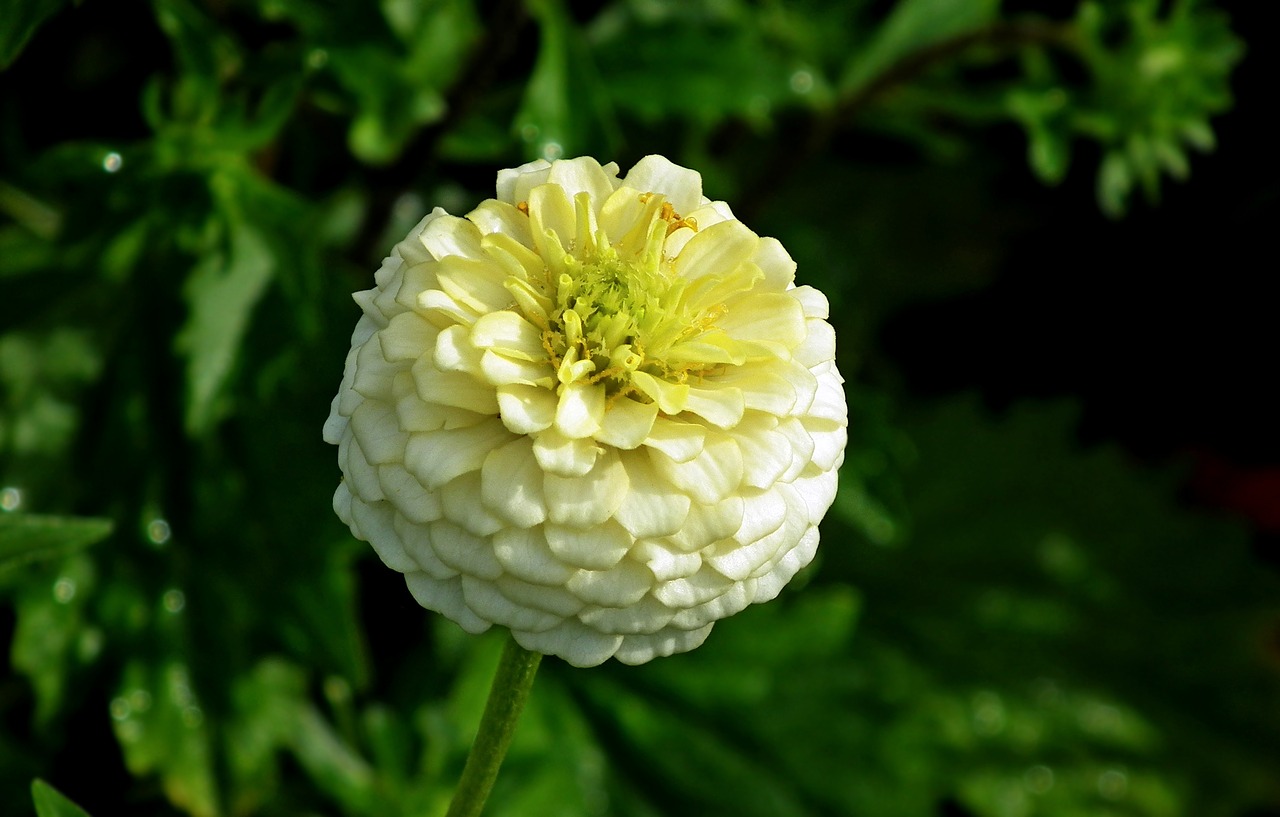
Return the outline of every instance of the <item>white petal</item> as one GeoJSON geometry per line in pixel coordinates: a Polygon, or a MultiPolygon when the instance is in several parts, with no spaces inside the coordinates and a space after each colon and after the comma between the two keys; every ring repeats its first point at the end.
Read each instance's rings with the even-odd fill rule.
{"type": "Polygon", "coordinates": [[[789,352],[803,342],[806,331],[805,318],[800,304],[787,293],[759,293],[745,297],[717,321],[717,326],[733,337],[789,352]]]}
{"type": "Polygon", "coordinates": [[[605,415],[606,399],[604,384],[588,384],[581,380],[561,386],[555,424],[560,433],[570,438],[583,438],[592,437],[600,430],[605,415]]]}
{"type": "Polygon", "coordinates": [[[439,330],[419,315],[411,312],[405,312],[395,316],[386,327],[378,333],[378,338],[384,358],[389,362],[413,361],[422,356],[430,353],[434,346],[439,330]]]}
{"type": "Polygon", "coordinates": [[[702,644],[708,636],[713,625],[709,623],[703,626],[690,630],[669,628],[651,635],[627,635],[614,655],[622,664],[637,665],[645,663],[656,657],[664,657],[693,650],[702,644]]]}
{"type": "Polygon", "coordinates": [[[653,592],[656,598],[669,607],[683,609],[703,604],[728,592],[735,583],[717,572],[707,565],[702,570],[690,577],[672,580],[658,585],[653,592]]]}
{"type": "Polygon", "coordinates": [[[795,262],[777,239],[769,237],[761,237],[751,260],[764,272],[763,288],[772,291],[784,291],[792,284],[797,266],[795,262]]]}
{"type": "Polygon", "coordinates": [[[505,310],[490,313],[481,317],[471,329],[471,341],[478,349],[494,349],[507,357],[524,360],[544,362],[548,360],[548,354],[543,346],[541,333],[534,325],[517,313],[505,310]]]}
{"type": "Polygon", "coordinates": [[[516,641],[525,649],[559,656],[572,665],[579,667],[590,667],[599,665],[613,655],[622,641],[622,636],[602,634],[571,619],[560,626],[544,632],[536,633],[516,630],[511,632],[516,641]]]}
{"type": "Polygon", "coordinates": [[[563,562],[578,568],[593,570],[604,570],[614,567],[627,553],[635,541],[623,527],[611,520],[600,525],[585,529],[549,523],[544,528],[546,544],[554,555],[563,562]]]}
{"type": "Polygon", "coordinates": [[[613,634],[648,634],[663,630],[677,612],[666,607],[651,596],[647,595],[637,603],[620,608],[608,607],[588,607],[578,615],[578,619],[589,626],[603,632],[613,634]]]}
{"type": "Polygon", "coordinates": [[[554,392],[546,388],[520,384],[502,385],[497,388],[497,398],[500,416],[505,426],[514,434],[534,434],[550,427],[554,420],[558,401],[554,392]]]}
{"type": "Polygon", "coordinates": [[[709,437],[702,454],[684,463],[677,463],[659,452],[650,450],[650,458],[658,473],[702,504],[712,504],[720,501],[740,487],[744,471],[741,450],[732,438],[724,434],[716,434],[709,437]]]}
{"type": "Polygon", "coordinates": [[[439,520],[429,525],[430,542],[433,549],[442,562],[464,574],[479,578],[490,580],[498,578],[502,573],[502,568],[494,556],[491,545],[485,539],[473,535],[451,522],[444,520],[439,520]]]}
{"type": "Polygon", "coordinates": [[[661,452],[674,462],[688,462],[700,454],[704,448],[706,436],[706,429],[699,425],[674,421],[663,417],[657,417],[644,444],[661,452]]]}
{"type": "Polygon", "coordinates": [[[353,495],[367,502],[382,501],[385,497],[377,478],[376,468],[369,464],[349,427],[347,432],[339,444],[339,463],[349,487],[353,495]]]}
{"type": "Polygon", "coordinates": [[[656,540],[642,540],[637,542],[631,551],[631,557],[647,566],[659,582],[690,576],[696,573],[702,565],[702,557],[697,553],[680,552],[656,540]]]}
{"type": "Polygon", "coordinates": [[[420,238],[420,243],[431,253],[434,258],[441,261],[448,257],[458,256],[475,259],[482,255],[480,244],[481,232],[474,223],[463,218],[443,214],[426,224],[420,238]]]}
{"type": "Polygon", "coordinates": [[[491,350],[486,350],[481,357],[480,370],[484,378],[491,386],[500,387],[510,385],[530,385],[548,389],[554,386],[554,371],[548,362],[537,362],[515,359],[491,350]]]}
{"type": "Polygon", "coordinates": [[[591,198],[592,207],[598,212],[603,203],[614,190],[614,182],[597,161],[589,157],[582,157],[573,159],[556,161],[552,163],[548,181],[561,186],[571,200],[578,192],[587,192],[591,198]]]}
{"type": "Polygon", "coordinates": [[[758,603],[772,600],[800,569],[809,564],[815,554],[819,540],[819,533],[816,526],[811,526],[805,533],[795,547],[789,551],[769,573],[762,576],[757,580],[756,596],[754,601],[758,603]]]}
{"type": "Polygon", "coordinates": [[[612,516],[626,495],[629,485],[627,474],[615,452],[606,450],[597,460],[591,471],[582,477],[568,478],[548,473],[544,485],[548,506],[548,518],[553,523],[579,528],[588,528],[599,525],[612,516]]]}
{"type": "Polygon", "coordinates": [[[673,488],[650,463],[650,458],[639,452],[625,454],[621,459],[627,471],[630,487],[614,517],[635,538],[661,537],[671,535],[679,531],[685,522],[691,505],[691,499],[687,494],[673,488]]]}
{"type": "Polygon", "coordinates": [[[804,342],[792,351],[793,358],[802,365],[809,367],[815,366],[822,362],[834,360],[836,348],[835,332],[832,326],[824,321],[816,319],[810,319],[806,321],[807,334],[804,342]]]}
{"type": "Polygon", "coordinates": [[[623,181],[624,185],[642,192],[653,192],[663,194],[678,213],[686,215],[698,207],[702,197],[702,184],[700,174],[693,170],[679,166],[658,155],[649,155],[640,160],[628,173],[623,181]]]}
{"type": "Polygon", "coordinates": [[[685,409],[689,412],[699,415],[712,424],[723,429],[733,428],[741,420],[745,409],[744,395],[740,389],[730,386],[724,386],[717,388],[704,388],[690,386],[685,409]]]}
{"type": "Polygon", "coordinates": [[[395,507],[398,512],[412,522],[422,524],[441,518],[442,514],[438,495],[425,490],[418,481],[399,464],[393,463],[379,466],[378,477],[385,496],[395,507]]]}
{"type": "Polygon", "coordinates": [[[448,482],[440,488],[439,493],[443,518],[459,526],[474,536],[486,539],[509,524],[486,507],[481,500],[482,493],[480,473],[472,471],[448,482]]]}
{"type": "Polygon", "coordinates": [[[827,320],[830,310],[828,298],[820,291],[810,286],[805,285],[796,287],[790,291],[791,296],[797,299],[801,304],[806,318],[827,320]]]}
{"type": "Polygon", "coordinates": [[[486,257],[479,260],[449,256],[437,266],[436,273],[442,291],[459,304],[482,315],[494,310],[501,310],[515,302],[503,284],[508,275],[501,267],[486,257]]]}
{"type": "Polygon", "coordinates": [[[756,593],[756,579],[736,583],[721,594],[703,603],[679,612],[672,619],[672,627],[697,627],[736,614],[752,603],[756,593]]]}
{"type": "Polygon", "coordinates": [[[586,603],[609,607],[624,607],[639,602],[655,584],[654,576],[645,566],[628,559],[624,559],[612,568],[600,571],[580,570],[567,581],[566,588],[586,603]]]}
{"type": "Polygon", "coordinates": [[[508,236],[526,246],[532,246],[531,235],[527,216],[516,209],[514,205],[506,202],[490,199],[482,203],[465,217],[471,221],[486,235],[496,233],[508,236]]]}
{"type": "Polygon", "coordinates": [[[399,572],[413,571],[419,569],[415,561],[408,555],[394,526],[394,513],[387,503],[375,503],[371,504],[356,500],[351,507],[353,530],[358,530],[358,536],[371,544],[384,563],[390,568],[399,572]]]}
{"type": "Polygon", "coordinates": [[[440,371],[455,371],[475,374],[479,372],[482,352],[472,343],[469,328],[461,325],[455,325],[438,332],[435,343],[428,357],[440,371]]]}
{"type": "Polygon", "coordinates": [[[561,260],[565,250],[575,238],[577,220],[573,206],[563,189],[556,185],[543,184],[530,191],[529,206],[531,228],[535,244],[544,261],[554,269],[561,260]],[[549,238],[548,233],[554,234],[559,240],[549,238]]]}
{"type": "Polygon", "coordinates": [[[546,503],[543,490],[544,474],[533,455],[531,439],[522,436],[491,452],[482,465],[482,495],[485,505],[508,522],[522,528],[533,527],[546,519],[546,503]]]}
{"type": "Polygon", "coordinates": [[[543,159],[537,159],[513,169],[503,169],[498,172],[496,185],[497,199],[512,204],[528,200],[530,188],[546,182],[550,172],[551,163],[543,159]]]}
{"type": "Polygon", "coordinates": [[[735,494],[718,503],[710,505],[693,504],[685,524],[677,533],[667,538],[663,541],[678,550],[687,553],[697,552],[711,544],[732,536],[742,523],[745,503],[742,497],[735,494]]]}
{"type": "Polygon", "coordinates": [[[408,436],[399,429],[398,422],[393,408],[379,401],[367,400],[354,412],[350,420],[352,432],[366,460],[371,464],[376,465],[401,461],[408,436]]]}
{"type": "Polygon", "coordinates": [[[701,230],[690,239],[674,262],[672,269],[676,275],[687,280],[693,280],[706,276],[727,276],[751,258],[759,239],[753,232],[737,221],[727,221],[701,230]]]}
{"type": "Polygon", "coordinates": [[[422,607],[438,612],[451,620],[473,635],[482,633],[489,629],[492,623],[479,617],[466,606],[462,593],[460,580],[456,577],[443,581],[431,577],[423,572],[405,574],[406,583],[411,593],[422,607]]]}
{"type": "Polygon", "coordinates": [[[430,529],[428,525],[410,523],[403,515],[396,515],[395,527],[400,536],[406,552],[418,566],[418,569],[438,580],[445,580],[458,575],[458,571],[441,561],[431,544],[430,529]]]}
{"type": "Polygon", "coordinates": [[[495,586],[506,596],[514,602],[565,617],[573,616],[583,609],[584,603],[567,590],[562,582],[551,585],[532,583],[506,575],[495,581],[495,586]]]}
{"type": "Polygon", "coordinates": [[[563,562],[553,553],[541,528],[520,529],[516,528],[506,528],[494,534],[493,543],[494,555],[507,573],[519,579],[537,584],[554,585],[563,585],[575,570],[563,562]]]}
{"type": "Polygon", "coordinates": [[[482,423],[464,428],[411,434],[406,448],[404,465],[427,490],[433,490],[462,474],[480,469],[489,452],[509,441],[513,437],[498,420],[492,418],[482,423]]]}
{"type": "Polygon", "coordinates": [[[482,414],[497,414],[499,408],[494,388],[488,384],[467,373],[454,371],[441,371],[430,361],[425,359],[418,362],[412,370],[418,394],[422,401],[459,408],[482,414]]]}
{"type": "Polygon", "coordinates": [[[516,604],[508,599],[490,582],[476,579],[464,575],[461,579],[463,594],[467,606],[480,616],[494,623],[511,628],[532,632],[539,632],[551,629],[562,622],[563,618],[550,613],[516,604]]]}
{"type": "Polygon", "coordinates": [[[658,411],[657,403],[643,403],[627,398],[620,398],[607,407],[601,427],[595,435],[596,441],[624,450],[634,449],[643,444],[652,430],[658,411]]]}
{"type": "Polygon", "coordinates": [[[596,462],[601,449],[590,438],[574,439],[566,437],[553,428],[538,434],[533,443],[533,451],[539,465],[550,475],[561,477],[580,477],[590,472],[596,462]]]}

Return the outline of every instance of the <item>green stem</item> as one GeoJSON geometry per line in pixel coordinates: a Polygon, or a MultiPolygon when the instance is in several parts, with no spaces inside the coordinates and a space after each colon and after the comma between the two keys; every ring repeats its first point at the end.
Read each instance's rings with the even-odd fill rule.
{"type": "Polygon", "coordinates": [[[477,733],[451,805],[446,817],[479,817],[489,795],[515,731],[516,725],[530,692],[542,654],[521,648],[512,637],[508,636],[477,733]]]}

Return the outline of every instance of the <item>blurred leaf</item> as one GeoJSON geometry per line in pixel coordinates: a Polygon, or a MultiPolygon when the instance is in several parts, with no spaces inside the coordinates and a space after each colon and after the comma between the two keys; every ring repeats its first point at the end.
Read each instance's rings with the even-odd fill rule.
{"type": "Polygon", "coordinates": [[[854,53],[839,83],[842,94],[853,94],[905,58],[956,36],[974,31],[995,19],[999,5],[998,0],[900,0],[868,44],[854,53]]]}
{"type": "Polygon", "coordinates": [[[0,70],[7,68],[15,61],[37,28],[48,18],[66,4],[67,0],[0,0],[0,18],[4,23],[0,28],[0,70]]]}
{"type": "Polygon", "coordinates": [[[37,778],[31,785],[31,790],[37,817],[89,817],[88,813],[48,784],[37,778]]]}
{"type": "Polygon", "coordinates": [[[102,632],[87,622],[86,608],[97,583],[97,576],[92,562],[81,554],[64,560],[61,564],[28,568],[19,573],[8,573],[6,578],[20,577],[24,582],[19,585],[15,600],[17,619],[11,651],[12,667],[27,677],[35,693],[36,703],[33,715],[37,726],[47,726],[61,710],[68,688],[76,677],[78,668],[98,657],[103,639],[102,632]]]}
{"type": "Polygon", "coordinates": [[[233,220],[228,226],[230,233],[227,249],[212,253],[198,261],[184,288],[184,295],[190,306],[190,317],[175,341],[177,349],[187,358],[188,400],[185,421],[189,434],[200,435],[210,429],[225,410],[223,389],[233,370],[252,312],[275,271],[276,259],[268,242],[256,227],[243,220],[233,220]]]}
{"type": "Polygon", "coordinates": [[[113,525],[110,519],[102,519],[14,514],[0,514],[0,573],[17,568],[29,562],[61,557],[103,540],[111,534],[113,525]]]}
{"type": "Polygon", "coordinates": [[[214,761],[205,714],[192,686],[187,667],[177,659],[169,658],[151,662],[135,659],[126,665],[118,695],[110,702],[113,726],[129,772],[136,776],[158,775],[165,794],[173,804],[195,817],[216,817],[220,812],[213,765],[214,761]]]}

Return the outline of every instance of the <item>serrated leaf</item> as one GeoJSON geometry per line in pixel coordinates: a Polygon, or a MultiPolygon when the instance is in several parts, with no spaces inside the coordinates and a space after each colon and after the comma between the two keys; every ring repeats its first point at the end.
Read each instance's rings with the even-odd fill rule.
{"type": "Polygon", "coordinates": [[[184,289],[184,295],[190,307],[190,316],[176,340],[176,348],[187,360],[187,401],[185,424],[189,434],[199,435],[209,430],[225,410],[223,390],[234,368],[252,313],[273,275],[277,261],[269,243],[261,232],[245,220],[236,218],[230,225],[228,246],[224,251],[211,254],[196,265],[184,289]]]}
{"type": "Polygon", "coordinates": [[[42,780],[36,778],[31,785],[32,797],[37,817],[91,817],[87,812],[64,795],[42,780]]]}
{"type": "Polygon", "coordinates": [[[18,514],[0,514],[0,574],[33,561],[55,559],[73,553],[107,538],[112,533],[113,522],[108,519],[18,514]]]}
{"type": "Polygon", "coordinates": [[[863,88],[876,77],[903,59],[952,37],[973,31],[994,19],[999,5],[997,0],[903,0],[895,5],[892,12],[865,47],[857,51],[847,67],[839,84],[842,92],[848,94],[863,88]]]}

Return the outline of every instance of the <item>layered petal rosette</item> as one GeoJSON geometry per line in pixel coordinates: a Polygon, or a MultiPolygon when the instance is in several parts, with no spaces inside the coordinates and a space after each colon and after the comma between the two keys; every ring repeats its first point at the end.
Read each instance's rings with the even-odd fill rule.
{"type": "Polygon", "coordinates": [[[793,283],[795,264],[777,240],[759,237],[735,218],[727,205],[704,198],[698,173],[650,155],[625,174],[588,158],[534,163],[498,173],[497,194],[462,219],[437,209],[421,221],[381,265],[374,288],[354,295],[363,311],[323,436],[338,446],[343,479],[334,496],[335,512],[394,569],[402,572],[416,600],[475,633],[500,624],[524,647],[589,667],[610,657],[635,664],[697,647],[717,620],[772,597],[815,555],[819,522],[832,502],[846,440],[847,412],[824,295],[793,283]]]}

